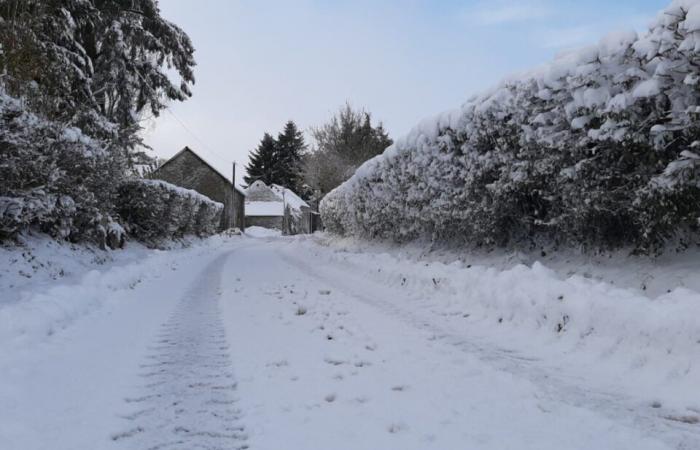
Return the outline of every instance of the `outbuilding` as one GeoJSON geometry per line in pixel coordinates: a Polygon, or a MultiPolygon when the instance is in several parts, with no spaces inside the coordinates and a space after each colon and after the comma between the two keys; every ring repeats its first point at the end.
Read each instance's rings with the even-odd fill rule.
{"type": "Polygon", "coordinates": [[[181,187],[194,190],[224,205],[224,210],[221,222],[221,229],[238,228],[244,231],[245,223],[245,192],[241,189],[198,154],[186,146],[152,173],[151,178],[162,180],[181,187]]]}
{"type": "Polygon", "coordinates": [[[257,180],[246,188],[246,204],[245,208],[246,220],[246,226],[258,226],[273,229],[277,229],[288,235],[313,232],[307,224],[311,211],[308,204],[290,189],[275,184],[267,185],[262,180],[257,180]]]}

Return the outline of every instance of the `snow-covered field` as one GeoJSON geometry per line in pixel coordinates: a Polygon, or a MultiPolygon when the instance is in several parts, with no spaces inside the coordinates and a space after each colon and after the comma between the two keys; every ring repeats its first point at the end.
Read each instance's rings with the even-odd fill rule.
{"type": "Polygon", "coordinates": [[[354,449],[700,449],[700,322],[700,294],[694,276],[700,263],[693,255],[652,262],[615,257],[606,262],[578,257],[548,257],[539,265],[528,254],[505,257],[479,255],[453,262],[457,255],[343,241],[323,236],[288,238],[254,228],[245,236],[218,237],[166,252],[139,248],[109,253],[69,248],[39,241],[23,251],[0,251],[0,449],[144,449],[149,448],[354,449]]]}

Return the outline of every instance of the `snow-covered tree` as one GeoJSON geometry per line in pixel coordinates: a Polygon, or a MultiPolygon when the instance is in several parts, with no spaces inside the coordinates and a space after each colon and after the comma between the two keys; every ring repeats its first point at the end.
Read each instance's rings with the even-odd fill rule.
{"type": "MultiPolygon", "coordinates": [[[[141,147],[140,122],[144,115],[158,115],[168,101],[187,99],[190,95],[189,85],[193,82],[194,50],[188,37],[181,29],[161,17],[156,0],[9,0],[0,2],[0,125],[2,129],[1,165],[0,196],[10,204],[30,204],[43,195],[43,203],[54,204],[53,198],[63,199],[58,203],[73,204],[72,220],[54,224],[62,230],[53,233],[76,240],[102,233],[104,222],[113,220],[116,190],[123,179],[146,161],[141,147]]],[[[22,224],[50,228],[51,214],[29,220],[31,215],[23,214],[22,224]]],[[[15,225],[8,228],[15,234],[15,225]]]]}
{"type": "Polygon", "coordinates": [[[175,25],[162,18],[156,0],[14,0],[5,3],[0,9],[4,26],[0,37],[3,48],[2,66],[6,74],[8,91],[11,95],[27,97],[35,104],[34,110],[53,120],[79,127],[87,134],[100,138],[119,139],[119,144],[133,147],[138,143],[139,121],[143,114],[149,113],[157,116],[169,100],[184,100],[191,95],[189,84],[193,83],[194,49],[187,35],[175,25]],[[166,69],[171,69],[179,76],[179,80],[172,80],[166,69]]]}

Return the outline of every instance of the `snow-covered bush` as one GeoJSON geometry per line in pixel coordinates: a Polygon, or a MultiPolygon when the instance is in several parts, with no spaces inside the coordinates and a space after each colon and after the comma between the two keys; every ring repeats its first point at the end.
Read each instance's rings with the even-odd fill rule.
{"type": "Polygon", "coordinates": [[[119,247],[124,243],[124,230],[114,218],[117,189],[123,179],[153,160],[144,152],[141,123],[144,114],[157,116],[169,100],[183,101],[191,96],[190,86],[194,81],[194,47],[184,31],[161,16],[157,0],[135,0],[127,2],[107,2],[92,0],[24,0],[20,2],[0,2],[0,240],[12,239],[22,231],[33,228],[70,241],[93,241],[102,246],[119,247]]]}
{"type": "Polygon", "coordinates": [[[547,241],[601,249],[633,244],[643,251],[659,250],[672,237],[697,240],[700,215],[700,25],[700,0],[676,0],[660,15],[649,31],[640,36],[633,32],[610,34],[597,45],[563,55],[552,63],[534,71],[502,82],[498,87],[465,103],[461,108],[423,122],[379,156],[362,165],[351,179],[329,194],[320,206],[327,229],[339,233],[404,240],[427,236],[433,239],[456,239],[476,245],[499,246],[547,241]]]}
{"type": "Polygon", "coordinates": [[[219,227],[224,206],[220,203],[215,202],[195,191],[186,189],[158,180],[131,179],[124,182],[119,189],[117,204],[119,214],[125,222],[131,234],[142,241],[154,244],[162,240],[181,237],[185,235],[193,235],[206,236],[215,233],[219,227]]]}
{"type": "Polygon", "coordinates": [[[105,245],[107,236],[113,242],[120,242],[124,238],[120,235],[115,236],[119,228],[109,215],[114,190],[111,186],[115,179],[115,163],[99,143],[81,133],[78,129],[65,127],[28,112],[21,102],[0,92],[0,239],[13,237],[18,233],[34,227],[55,237],[74,241],[89,240],[105,245]]]}

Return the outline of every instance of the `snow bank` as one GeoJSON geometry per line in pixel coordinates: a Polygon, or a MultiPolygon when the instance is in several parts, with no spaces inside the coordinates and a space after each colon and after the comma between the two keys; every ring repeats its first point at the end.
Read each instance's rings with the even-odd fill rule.
{"type": "Polygon", "coordinates": [[[668,169],[687,159],[684,154],[695,144],[697,124],[700,36],[696,28],[699,0],[676,0],[661,14],[646,34],[639,36],[634,32],[612,33],[597,45],[561,55],[553,63],[508,79],[495,88],[466,102],[462,107],[424,121],[380,155],[362,165],[351,179],[329,194],[320,205],[324,224],[333,232],[358,236],[390,238],[401,241],[424,237],[436,239],[450,238],[488,246],[505,246],[517,242],[532,243],[542,239],[601,248],[630,244],[646,250],[664,245],[670,236],[690,230],[691,240],[698,240],[695,226],[699,216],[700,193],[698,166],[686,164],[683,174],[668,169]]]}
{"type": "MultiPolygon", "coordinates": [[[[299,239],[286,251],[293,254],[313,255],[314,268],[348,274],[376,282],[393,290],[391,303],[404,311],[410,311],[418,322],[424,313],[458,333],[465,328],[487,327],[493,335],[501,334],[509,339],[524,339],[521,346],[529,348],[534,345],[558,346],[561,351],[592,355],[595,360],[607,359],[636,372],[638,376],[650,376],[663,386],[670,379],[697,380],[700,375],[700,366],[696,357],[700,340],[700,291],[682,287],[675,270],[664,273],[667,285],[675,286],[661,295],[649,296],[638,289],[627,288],[589,278],[582,273],[571,276],[562,275],[538,262],[528,266],[520,264],[504,270],[477,264],[429,262],[424,258],[410,260],[393,252],[385,253],[386,247],[374,247],[363,244],[359,253],[353,245],[340,247],[333,241],[322,246],[314,245],[315,238],[299,239]]],[[[520,345],[514,341],[508,345],[520,345]]]]}
{"type": "Polygon", "coordinates": [[[255,226],[251,226],[246,228],[245,233],[247,236],[259,238],[274,237],[278,237],[282,236],[282,232],[278,230],[255,226]]]}
{"type": "Polygon", "coordinates": [[[76,320],[100,308],[107,302],[119,299],[122,293],[127,293],[143,282],[157,278],[172,271],[180,258],[196,253],[217,251],[226,238],[214,236],[208,240],[196,242],[193,247],[167,251],[151,250],[134,244],[122,251],[106,252],[82,246],[69,246],[45,240],[31,240],[22,248],[13,248],[0,251],[0,261],[3,267],[0,286],[4,294],[0,306],[0,342],[4,345],[20,345],[43,340],[71,324],[76,320]]]}

